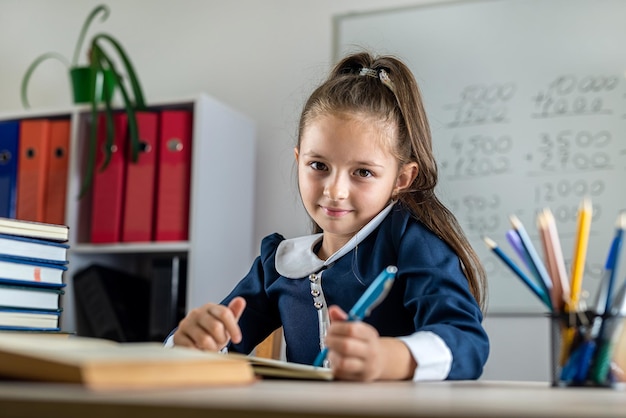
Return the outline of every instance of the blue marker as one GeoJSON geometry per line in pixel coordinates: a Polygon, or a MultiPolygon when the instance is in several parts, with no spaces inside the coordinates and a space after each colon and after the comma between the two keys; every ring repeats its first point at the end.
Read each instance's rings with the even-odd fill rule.
{"type": "MultiPolygon", "coordinates": [[[[394,281],[397,271],[397,267],[393,266],[387,266],[377,277],[358,300],[348,313],[348,321],[359,321],[370,315],[371,311],[382,302],[389,292],[394,281]]],[[[313,366],[320,367],[322,366],[327,355],[328,349],[324,348],[318,355],[314,361],[313,366]]]]}

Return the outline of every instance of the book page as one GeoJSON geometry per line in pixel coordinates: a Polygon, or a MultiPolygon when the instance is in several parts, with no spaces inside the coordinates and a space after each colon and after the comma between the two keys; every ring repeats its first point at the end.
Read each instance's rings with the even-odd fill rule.
{"type": "Polygon", "coordinates": [[[315,380],[333,380],[332,370],[328,368],[283,361],[258,357],[244,355],[236,353],[229,353],[228,357],[243,358],[249,361],[257,375],[268,377],[315,380]]]}
{"type": "Polygon", "coordinates": [[[94,338],[73,336],[68,338],[62,339],[47,335],[4,335],[0,341],[0,352],[16,352],[26,356],[52,359],[73,364],[89,361],[96,361],[136,362],[184,360],[194,359],[203,360],[210,358],[220,361],[229,361],[226,357],[218,353],[208,352],[182,347],[165,348],[162,343],[154,342],[120,343],[114,341],[94,338]]]}

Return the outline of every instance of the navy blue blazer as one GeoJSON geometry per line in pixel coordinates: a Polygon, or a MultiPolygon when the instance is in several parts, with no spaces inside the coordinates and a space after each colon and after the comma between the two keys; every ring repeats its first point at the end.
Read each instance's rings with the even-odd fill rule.
{"type": "MultiPolygon", "coordinates": [[[[467,280],[462,272],[459,258],[449,246],[417,220],[398,203],[375,230],[354,249],[327,267],[323,273],[322,287],[328,305],[338,305],[347,312],[377,275],[388,265],[398,266],[396,280],[388,296],[364,321],[375,327],[382,336],[405,336],[422,331],[430,331],[440,337],[450,349],[453,359],[447,379],[475,379],[480,376],[489,354],[489,339],[481,324],[482,316],[479,306],[470,292],[467,280]]],[[[319,339],[317,310],[313,305],[308,276],[297,279],[283,277],[276,271],[275,260],[277,247],[284,238],[276,233],[263,238],[260,253],[248,273],[221,303],[226,304],[238,295],[246,298],[247,306],[239,322],[243,337],[242,343],[229,345],[229,351],[249,353],[274,330],[282,325],[285,337],[287,361],[311,365],[319,351],[319,339]]]]}

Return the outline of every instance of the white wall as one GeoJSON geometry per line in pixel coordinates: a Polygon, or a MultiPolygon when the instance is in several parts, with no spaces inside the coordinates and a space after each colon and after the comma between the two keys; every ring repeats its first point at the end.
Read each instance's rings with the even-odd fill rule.
{"type": "MultiPolygon", "coordinates": [[[[240,0],[234,1],[176,0],[108,0],[111,14],[105,22],[95,21],[90,32],[105,31],[120,40],[135,65],[148,100],[159,101],[189,96],[202,91],[242,111],[257,121],[259,134],[257,219],[255,235],[258,239],[277,230],[289,236],[304,233],[308,227],[295,192],[292,168],[294,136],[299,110],[306,96],[327,72],[332,60],[332,15],[355,10],[368,10],[403,4],[415,4],[415,1],[350,0],[338,1],[240,0]]],[[[56,51],[71,59],[80,27],[86,16],[98,2],[90,0],[0,0],[0,112],[21,109],[19,88],[22,76],[32,60],[43,52],[56,51]]],[[[69,105],[69,87],[65,70],[59,62],[47,61],[34,74],[29,91],[30,104],[34,107],[69,105]]],[[[87,52],[83,50],[80,62],[85,62],[87,52]]]]}
{"type": "MultiPolygon", "coordinates": [[[[287,236],[296,236],[307,232],[308,224],[296,193],[292,160],[298,114],[305,98],[325,75],[332,62],[332,17],[354,11],[366,11],[435,2],[431,0],[323,0],[307,1],[285,0],[240,0],[228,1],[206,0],[107,0],[112,13],[105,22],[94,21],[90,33],[105,31],[119,39],[131,57],[141,80],[148,102],[190,97],[199,92],[204,92],[240,110],[258,123],[257,187],[255,230],[257,240],[276,230],[287,236]]],[[[86,16],[98,2],[91,0],[0,0],[0,113],[21,111],[20,80],[31,61],[42,53],[55,50],[71,60],[80,27],[86,16]]],[[[491,336],[493,349],[484,378],[539,380],[547,380],[547,328],[538,319],[493,317],[484,322],[491,336]]],[[[66,107],[70,105],[68,80],[65,69],[58,62],[48,61],[37,70],[31,81],[29,99],[33,108],[66,107]]],[[[219,201],[236,199],[237,190],[230,196],[216,196],[219,201]]],[[[86,52],[81,51],[81,62],[85,62],[86,52]]]]}

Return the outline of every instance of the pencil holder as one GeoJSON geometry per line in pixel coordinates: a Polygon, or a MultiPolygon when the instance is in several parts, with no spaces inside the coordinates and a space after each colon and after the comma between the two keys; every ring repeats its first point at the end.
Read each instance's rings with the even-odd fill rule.
{"type": "Polygon", "coordinates": [[[621,316],[600,316],[590,312],[576,312],[550,316],[550,345],[551,383],[553,387],[585,387],[616,388],[623,389],[626,378],[626,340],[624,336],[624,324],[625,318],[621,316]]]}

